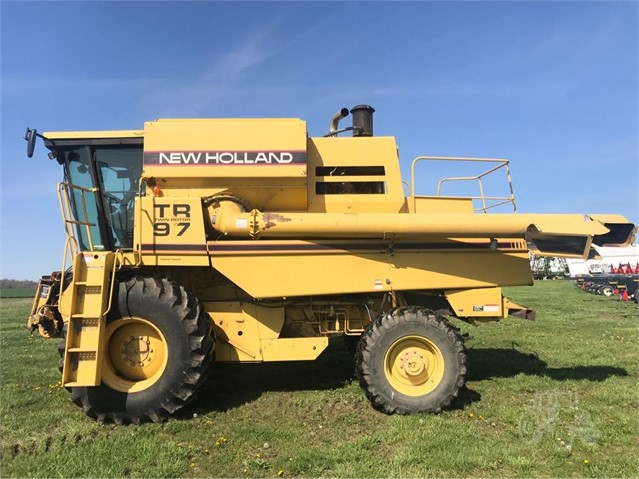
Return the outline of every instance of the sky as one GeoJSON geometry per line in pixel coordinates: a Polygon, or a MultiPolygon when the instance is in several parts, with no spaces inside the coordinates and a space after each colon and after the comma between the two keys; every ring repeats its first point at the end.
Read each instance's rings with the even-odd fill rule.
{"type": "MultiPolygon", "coordinates": [[[[32,159],[26,158],[26,143],[22,138],[27,125],[40,131],[142,129],[144,122],[160,118],[288,117],[305,119],[311,137],[326,134],[331,115],[340,108],[369,103],[375,108],[375,135],[397,137],[402,175],[409,180],[411,159],[419,155],[509,158],[519,213],[619,213],[638,222],[638,8],[636,2],[203,2],[0,2],[0,7],[1,74],[0,221],[0,278],[35,279],[61,267],[65,239],[55,188],[62,177],[62,167],[45,156],[47,151],[40,142],[32,159]]],[[[440,177],[427,167],[419,173],[418,187],[428,190],[440,177]]]]}

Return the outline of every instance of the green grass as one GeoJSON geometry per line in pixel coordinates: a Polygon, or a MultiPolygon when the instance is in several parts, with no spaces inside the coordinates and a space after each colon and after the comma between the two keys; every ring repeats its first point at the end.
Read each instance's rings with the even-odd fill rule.
{"type": "Polygon", "coordinates": [[[36,288],[13,288],[11,289],[0,289],[0,298],[29,298],[33,299],[36,292],[36,288]]]}
{"type": "Polygon", "coordinates": [[[387,416],[372,410],[352,375],[353,363],[340,341],[335,341],[318,361],[308,363],[249,365],[217,365],[194,404],[166,423],[123,427],[94,423],[69,401],[67,392],[59,387],[56,342],[29,335],[24,325],[30,304],[29,299],[2,299],[0,329],[2,386],[0,398],[0,460],[3,477],[276,477],[279,473],[285,477],[637,477],[638,421],[638,319],[636,306],[576,291],[569,282],[547,281],[530,288],[510,288],[506,292],[512,300],[538,310],[536,323],[514,319],[474,327],[465,325],[461,328],[475,337],[468,342],[470,362],[467,386],[454,408],[439,415],[387,416]]]}

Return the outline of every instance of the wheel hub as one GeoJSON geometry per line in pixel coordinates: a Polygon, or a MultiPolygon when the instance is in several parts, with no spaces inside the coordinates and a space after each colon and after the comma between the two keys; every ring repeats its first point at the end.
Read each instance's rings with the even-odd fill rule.
{"type": "Polygon", "coordinates": [[[411,335],[397,339],[387,350],[384,361],[384,369],[387,380],[397,391],[408,396],[422,396],[434,390],[442,380],[444,373],[444,360],[441,351],[433,341],[424,336],[411,335]]]}
{"type": "Polygon", "coordinates": [[[424,355],[416,351],[412,350],[413,351],[407,351],[403,353],[400,359],[401,363],[400,368],[407,376],[412,377],[418,376],[427,369],[427,364],[424,358],[424,355]]]}
{"type": "Polygon", "coordinates": [[[120,356],[123,361],[130,364],[133,367],[144,367],[144,362],[152,362],[153,356],[153,349],[151,349],[151,340],[149,336],[130,336],[129,340],[123,340],[121,349],[120,350],[120,356]]]}
{"type": "Polygon", "coordinates": [[[107,355],[102,378],[107,385],[116,390],[126,392],[135,392],[145,389],[155,383],[162,375],[167,363],[168,353],[165,338],[156,326],[151,322],[145,319],[137,317],[129,317],[117,320],[108,324],[106,330],[107,355]]]}

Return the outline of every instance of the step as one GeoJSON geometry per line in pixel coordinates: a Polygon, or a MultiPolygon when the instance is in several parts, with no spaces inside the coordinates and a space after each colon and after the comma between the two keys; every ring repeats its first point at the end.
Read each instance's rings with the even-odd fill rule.
{"type": "Polygon", "coordinates": [[[64,387],[86,387],[87,385],[87,384],[75,382],[70,382],[65,384],[64,383],[64,387]]]}
{"type": "Polygon", "coordinates": [[[100,283],[94,283],[82,281],[77,281],[72,284],[79,286],[98,287],[102,288],[102,284],[100,283]]]}
{"type": "Polygon", "coordinates": [[[70,353],[95,353],[96,351],[96,349],[90,348],[71,348],[67,351],[70,353]]]}

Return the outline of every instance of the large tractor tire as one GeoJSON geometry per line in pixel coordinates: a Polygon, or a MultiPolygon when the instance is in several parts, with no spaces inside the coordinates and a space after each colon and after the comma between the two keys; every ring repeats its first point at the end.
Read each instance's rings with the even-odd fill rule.
{"type": "Polygon", "coordinates": [[[465,382],[467,357],[463,340],[456,328],[429,310],[418,307],[401,307],[381,315],[367,327],[358,345],[356,357],[356,371],[361,386],[374,408],[388,414],[437,413],[449,406],[458,395],[465,382]]]}
{"type": "Polygon", "coordinates": [[[211,321],[200,307],[199,302],[182,287],[166,279],[136,276],[126,281],[116,283],[111,310],[107,317],[105,332],[105,346],[101,385],[96,387],[71,387],[71,400],[83,409],[85,414],[102,422],[114,422],[118,424],[137,423],[149,421],[160,422],[187,404],[194,396],[195,392],[204,381],[213,358],[214,340],[211,321]]]}

